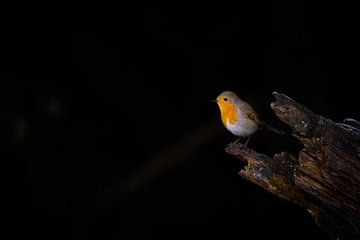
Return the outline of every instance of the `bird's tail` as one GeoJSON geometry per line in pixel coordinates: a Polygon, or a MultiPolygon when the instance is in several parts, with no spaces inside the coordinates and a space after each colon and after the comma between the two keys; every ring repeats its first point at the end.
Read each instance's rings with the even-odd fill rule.
{"type": "Polygon", "coordinates": [[[281,130],[270,125],[266,124],[264,127],[269,130],[274,132],[280,135],[284,135],[285,133],[285,132],[281,130]]]}

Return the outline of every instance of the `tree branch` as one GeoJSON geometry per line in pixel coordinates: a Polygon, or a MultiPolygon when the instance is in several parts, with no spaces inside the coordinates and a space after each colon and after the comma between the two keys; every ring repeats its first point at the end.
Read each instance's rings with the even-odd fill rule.
{"type": "Polygon", "coordinates": [[[278,153],[272,158],[249,149],[240,144],[230,144],[226,149],[227,153],[233,155],[247,163],[245,169],[240,171],[240,175],[245,179],[256,184],[280,198],[299,205],[307,209],[318,225],[332,237],[343,239],[360,239],[360,130],[360,123],[352,119],[346,119],[341,123],[337,123],[316,114],[283,94],[273,93],[276,100],[271,106],[277,117],[292,128],[293,134],[303,145],[303,149],[299,153],[297,157],[285,152],[278,153]]]}

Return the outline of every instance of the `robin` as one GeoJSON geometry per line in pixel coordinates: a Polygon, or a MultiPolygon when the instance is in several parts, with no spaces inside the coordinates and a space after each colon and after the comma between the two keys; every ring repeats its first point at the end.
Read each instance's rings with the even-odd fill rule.
{"type": "Polygon", "coordinates": [[[282,135],[284,134],[284,132],[266,123],[260,117],[248,103],[238,97],[234,92],[230,91],[224,91],[217,97],[215,101],[219,107],[221,115],[221,119],[226,129],[239,138],[234,142],[238,142],[241,137],[247,137],[245,145],[246,147],[252,135],[259,130],[264,128],[282,135]]]}

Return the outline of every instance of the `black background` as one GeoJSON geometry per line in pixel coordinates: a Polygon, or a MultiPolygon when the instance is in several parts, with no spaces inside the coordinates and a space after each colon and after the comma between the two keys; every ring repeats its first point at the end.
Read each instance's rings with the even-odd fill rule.
{"type": "MultiPolygon", "coordinates": [[[[233,90],[250,103],[270,123],[287,131],[288,127],[277,119],[270,108],[274,91],[284,93],[319,114],[338,122],[347,117],[359,119],[357,106],[358,88],[354,86],[358,80],[358,27],[354,6],[338,3],[304,1],[224,1],[216,3],[183,3],[97,2],[30,1],[2,7],[2,61],[0,97],[0,115],[2,123],[2,158],[4,214],[7,229],[11,236],[25,235],[53,239],[119,239],[127,236],[149,238],[217,237],[243,239],[260,239],[264,235],[270,239],[329,238],[313,222],[305,210],[278,199],[237,175],[243,164],[224,152],[225,145],[236,139],[221,124],[217,106],[209,101],[225,90],[233,90]]],[[[263,130],[254,136],[249,145],[256,150],[271,155],[284,149],[295,154],[302,146],[291,136],[281,137],[263,130]]]]}

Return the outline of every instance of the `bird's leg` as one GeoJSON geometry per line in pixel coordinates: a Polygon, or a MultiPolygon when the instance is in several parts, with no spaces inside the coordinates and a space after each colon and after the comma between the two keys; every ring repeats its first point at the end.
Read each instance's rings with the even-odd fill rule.
{"type": "Polygon", "coordinates": [[[241,138],[240,137],[236,139],[233,143],[236,144],[240,141],[241,138]]]}
{"type": "Polygon", "coordinates": [[[237,144],[240,140],[241,138],[240,137],[238,138],[234,141],[229,143],[229,146],[233,146],[237,144]]]}
{"type": "Polygon", "coordinates": [[[247,139],[245,143],[245,147],[247,147],[247,145],[251,137],[251,134],[247,139]]]}

